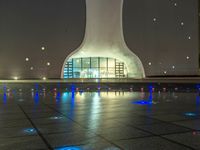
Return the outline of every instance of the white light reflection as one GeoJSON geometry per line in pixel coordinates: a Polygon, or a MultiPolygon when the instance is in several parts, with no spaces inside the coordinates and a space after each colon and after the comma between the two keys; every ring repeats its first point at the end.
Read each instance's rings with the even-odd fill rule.
{"type": "Polygon", "coordinates": [[[32,91],[31,94],[32,100],[34,97],[34,91],[32,91]]]}
{"type": "Polygon", "coordinates": [[[90,114],[89,129],[97,129],[97,128],[99,125],[100,121],[100,117],[101,115],[99,114],[101,110],[101,106],[100,101],[101,100],[100,95],[98,92],[94,92],[96,93],[92,93],[94,94],[93,97],[91,105],[92,105],[91,107],[90,114]]]}

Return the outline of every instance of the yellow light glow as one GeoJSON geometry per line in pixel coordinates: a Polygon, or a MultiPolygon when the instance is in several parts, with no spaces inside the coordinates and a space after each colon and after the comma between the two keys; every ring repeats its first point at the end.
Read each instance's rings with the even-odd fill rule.
{"type": "Polygon", "coordinates": [[[43,47],[42,45],[41,50],[43,50],[44,52],[45,48],[44,45],[43,47]]]}
{"type": "Polygon", "coordinates": [[[12,78],[15,80],[18,80],[20,78],[16,76],[12,78]]]}
{"type": "Polygon", "coordinates": [[[25,58],[26,61],[30,61],[29,60],[28,56],[27,58],[25,58]]]}
{"type": "Polygon", "coordinates": [[[50,66],[51,65],[50,62],[47,62],[47,66],[50,66]]]}

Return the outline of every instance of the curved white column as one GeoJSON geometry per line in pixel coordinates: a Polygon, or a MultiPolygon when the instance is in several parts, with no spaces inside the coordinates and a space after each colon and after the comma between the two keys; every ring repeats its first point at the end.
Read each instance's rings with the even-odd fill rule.
{"type": "Polygon", "coordinates": [[[85,36],[83,41],[80,47],[74,51],[65,59],[62,70],[61,77],[63,79],[63,73],[65,64],[69,58],[92,57],[108,57],[117,59],[125,63],[128,73],[128,77],[141,78],[145,77],[144,69],[142,64],[140,60],[127,46],[124,40],[123,31],[122,20],[123,4],[123,0],[86,0],[86,25],[85,36]]]}

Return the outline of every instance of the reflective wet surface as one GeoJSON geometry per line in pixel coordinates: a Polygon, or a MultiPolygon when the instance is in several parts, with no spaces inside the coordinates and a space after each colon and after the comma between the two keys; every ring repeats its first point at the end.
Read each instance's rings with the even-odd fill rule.
{"type": "Polygon", "coordinates": [[[138,87],[139,91],[131,88],[128,90],[123,90],[123,88],[118,88],[121,90],[113,90],[111,89],[103,90],[99,87],[97,90],[91,91],[87,88],[83,91],[72,85],[70,90],[56,85],[51,88],[42,85],[34,84],[36,85],[24,86],[1,85],[0,88],[0,149],[5,150],[20,149],[18,150],[37,149],[74,150],[165,150],[179,150],[200,149],[200,99],[199,88],[191,90],[189,87],[184,90],[179,91],[179,87],[171,89],[165,88],[157,89],[153,86],[144,87],[148,90],[142,89],[143,87],[138,87]]]}

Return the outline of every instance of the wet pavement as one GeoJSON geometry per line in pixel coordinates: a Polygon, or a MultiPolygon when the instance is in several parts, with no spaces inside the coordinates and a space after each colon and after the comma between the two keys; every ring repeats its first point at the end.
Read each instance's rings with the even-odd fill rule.
{"type": "Polygon", "coordinates": [[[141,91],[135,91],[131,87],[128,91],[122,89],[118,90],[110,89],[106,90],[97,89],[97,91],[84,90],[80,90],[76,87],[72,87],[70,91],[62,87],[58,87],[53,85],[49,88],[41,85],[20,86],[4,85],[0,85],[0,150],[36,150],[42,149],[69,150],[162,150],[188,150],[193,149],[200,150],[200,96],[198,90],[190,90],[188,89],[179,91],[175,88],[169,90],[164,88],[157,90],[152,86],[146,88],[149,90],[143,90],[143,88],[137,88],[141,91]]]}

